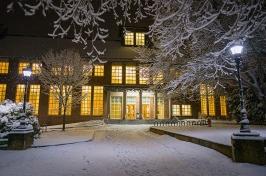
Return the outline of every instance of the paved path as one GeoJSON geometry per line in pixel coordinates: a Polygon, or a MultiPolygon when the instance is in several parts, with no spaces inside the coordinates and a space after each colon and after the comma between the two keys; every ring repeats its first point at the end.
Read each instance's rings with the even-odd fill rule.
{"type": "Polygon", "coordinates": [[[95,131],[95,138],[92,142],[50,147],[30,149],[23,151],[0,151],[0,176],[29,176],[33,175],[44,176],[195,176],[251,176],[265,176],[266,171],[266,167],[249,164],[234,163],[228,158],[216,151],[186,142],[180,141],[165,135],[161,136],[148,132],[150,126],[140,125],[125,125],[121,126],[113,125],[112,126],[100,127],[95,131]]]}
{"type": "MultiPolygon", "coordinates": [[[[239,125],[229,125],[215,124],[211,126],[213,127],[201,126],[164,126],[154,127],[164,130],[175,133],[181,134],[198,138],[208,140],[227,145],[231,145],[231,135],[235,132],[239,132],[239,125]]],[[[258,126],[252,125],[250,130],[254,131],[259,132],[261,136],[266,138],[266,126],[258,126]]]]}

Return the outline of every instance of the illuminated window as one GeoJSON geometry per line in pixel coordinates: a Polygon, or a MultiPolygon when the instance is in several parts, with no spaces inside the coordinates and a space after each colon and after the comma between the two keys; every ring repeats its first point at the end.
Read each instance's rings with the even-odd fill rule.
{"type": "Polygon", "coordinates": [[[220,106],[221,116],[227,116],[227,109],[226,100],[226,96],[220,96],[220,106]]]}
{"type": "Polygon", "coordinates": [[[32,66],[32,74],[40,74],[41,70],[41,64],[39,63],[33,63],[32,66]]]}
{"type": "Polygon", "coordinates": [[[172,116],[181,116],[180,107],[180,105],[172,105],[172,116]]]}
{"type": "Polygon", "coordinates": [[[57,93],[58,89],[54,86],[52,86],[50,87],[49,98],[48,114],[49,115],[59,115],[59,102],[57,97],[57,93]]]}
{"type": "Polygon", "coordinates": [[[114,84],[122,84],[122,66],[112,66],[112,81],[110,81],[114,84]]]}
{"type": "Polygon", "coordinates": [[[29,100],[29,101],[33,107],[33,112],[36,116],[38,113],[39,107],[40,91],[40,85],[30,85],[29,100]]]}
{"type": "Polygon", "coordinates": [[[200,90],[201,104],[201,114],[203,115],[207,115],[207,95],[206,86],[205,84],[201,84],[200,86],[200,90]]]}
{"type": "Polygon", "coordinates": [[[94,70],[94,76],[104,76],[104,65],[95,65],[94,70]]]}
{"type": "Polygon", "coordinates": [[[103,114],[103,87],[101,86],[94,86],[94,93],[93,108],[93,115],[98,116],[104,115],[103,114]]]}
{"type": "Polygon", "coordinates": [[[67,75],[65,76],[69,75],[73,75],[74,71],[73,67],[71,66],[65,66],[64,69],[64,75],[67,75]]]}
{"type": "Polygon", "coordinates": [[[25,85],[23,84],[18,84],[16,88],[16,100],[15,98],[16,102],[16,103],[23,102],[24,98],[25,85]]]}
{"type": "Polygon", "coordinates": [[[0,84],[0,102],[4,101],[5,100],[6,92],[6,84],[0,84]]]}
{"type": "Polygon", "coordinates": [[[90,65],[84,65],[83,68],[83,73],[87,76],[92,76],[92,66],[90,65]]]}
{"type": "Polygon", "coordinates": [[[7,74],[8,72],[9,66],[9,62],[5,61],[0,61],[0,74],[7,74]]]}
{"type": "Polygon", "coordinates": [[[139,46],[144,46],[145,44],[145,37],[144,33],[136,33],[136,45],[139,46]]]}
{"type": "Polygon", "coordinates": [[[215,116],[215,105],[214,92],[213,87],[207,86],[208,93],[208,97],[209,111],[209,116],[215,116]]]}
{"type": "Polygon", "coordinates": [[[191,116],[192,115],[191,110],[191,105],[182,105],[182,116],[191,116]]]}
{"type": "MultiPolygon", "coordinates": [[[[72,96],[71,93],[68,97],[68,99],[66,107],[66,115],[71,115],[71,111],[72,107],[71,109],[72,101],[72,96]]],[[[72,88],[72,86],[63,86],[63,96],[66,97],[66,92],[70,93],[72,88]]],[[[63,115],[64,108],[62,108],[61,115],[63,115]]]]}
{"type": "Polygon", "coordinates": [[[52,73],[55,75],[60,75],[61,73],[61,68],[59,67],[56,67],[52,68],[52,73]]]}
{"type": "Polygon", "coordinates": [[[215,116],[215,104],[214,91],[213,87],[209,86],[205,84],[201,84],[200,87],[201,106],[201,114],[205,115],[214,116],[215,116]]]}
{"type": "Polygon", "coordinates": [[[23,74],[23,70],[30,66],[30,63],[26,62],[21,62],[20,61],[18,70],[19,74],[23,74]]]}
{"type": "Polygon", "coordinates": [[[134,45],[134,33],[132,32],[126,32],[124,38],[125,45],[134,45]]]}
{"type": "Polygon", "coordinates": [[[120,96],[111,96],[111,107],[110,118],[113,119],[121,119],[122,115],[122,97],[120,96]]]}
{"type": "MultiPolygon", "coordinates": [[[[53,86],[51,86],[50,89],[49,96],[49,100],[48,115],[59,115],[59,104],[58,95],[59,89],[57,87],[53,86]]],[[[69,95],[68,100],[66,108],[66,115],[71,115],[71,109],[72,97],[70,96],[69,95]]],[[[66,93],[65,89],[71,89],[71,87],[67,86],[63,86],[63,98],[65,95],[65,91],[66,93]]],[[[63,113],[64,109],[62,107],[61,111],[61,115],[63,115],[63,113]]]]}
{"type": "Polygon", "coordinates": [[[163,119],[164,117],[164,98],[162,97],[158,97],[157,100],[157,107],[158,115],[158,119],[163,119]]]}
{"type": "Polygon", "coordinates": [[[158,84],[159,82],[163,80],[163,73],[160,71],[156,74],[155,75],[153,78],[153,82],[154,84],[158,84]]]}
{"type": "Polygon", "coordinates": [[[126,66],[126,84],[136,84],[136,67],[134,66],[126,66]]]}
{"type": "Polygon", "coordinates": [[[82,86],[82,96],[83,98],[81,102],[81,115],[90,115],[91,113],[91,86],[82,86]]]}
{"type": "Polygon", "coordinates": [[[142,67],[141,67],[139,71],[139,84],[148,84],[149,77],[148,68],[142,67]]]}

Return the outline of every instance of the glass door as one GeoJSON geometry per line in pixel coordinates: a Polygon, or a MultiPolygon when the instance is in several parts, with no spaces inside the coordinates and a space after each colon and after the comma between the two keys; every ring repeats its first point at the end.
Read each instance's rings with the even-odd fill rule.
{"type": "Polygon", "coordinates": [[[122,119],[122,97],[120,96],[111,96],[110,111],[110,119],[122,119]]]}
{"type": "Polygon", "coordinates": [[[127,96],[127,100],[125,101],[127,101],[126,108],[126,116],[127,120],[135,120],[136,118],[136,97],[132,96],[127,96]]]}

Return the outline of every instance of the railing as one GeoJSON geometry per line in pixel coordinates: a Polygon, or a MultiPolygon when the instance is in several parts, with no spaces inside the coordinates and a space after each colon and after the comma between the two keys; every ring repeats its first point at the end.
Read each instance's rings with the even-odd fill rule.
{"type": "Polygon", "coordinates": [[[154,121],[154,126],[203,126],[208,125],[208,126],[210,125],[210,121],[207,119],[194,119],[186,120],[172,119],[168,119],[166,120],[158,120],[154,121]]]}

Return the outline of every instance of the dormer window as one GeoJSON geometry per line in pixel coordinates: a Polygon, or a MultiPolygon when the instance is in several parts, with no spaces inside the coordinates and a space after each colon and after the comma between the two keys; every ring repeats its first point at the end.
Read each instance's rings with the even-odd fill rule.
{"type": "Polygon", "coordinates": [[[130,46],[134,45],[134,33],[132,32],[126,32],[125,35],[124,39],[125,41],[125,45],[130,46]]]}
{"type": "Polygon", "coordinates": [[[127,46],[144,46],[145,44],[145,33],[143,32],[126,32],[124,36],[124,45],[127,46]]]}

